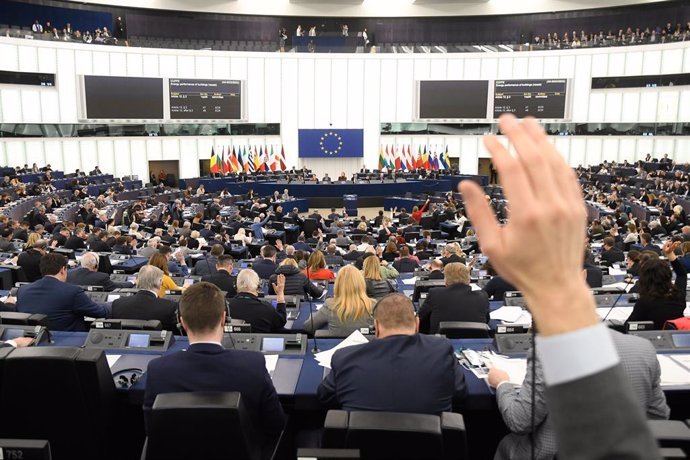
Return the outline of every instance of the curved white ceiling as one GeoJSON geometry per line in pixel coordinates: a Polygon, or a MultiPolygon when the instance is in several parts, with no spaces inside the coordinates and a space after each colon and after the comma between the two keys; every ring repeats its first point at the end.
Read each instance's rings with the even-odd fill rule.
{"type": "Polygon", "coordinates": [[[215,13],[284,16],[368,17],[463,16],[538,13],[586,9],[660,2],[669,0],[483,0],[118,0],[67,0],[77,3],[86,3],[124,7],[215,13]]]}

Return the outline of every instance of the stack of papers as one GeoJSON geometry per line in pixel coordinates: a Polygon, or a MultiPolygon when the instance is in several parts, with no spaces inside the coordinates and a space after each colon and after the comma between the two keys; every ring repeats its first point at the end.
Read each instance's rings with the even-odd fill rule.
{"type": "Polygon", "coordinates": [[[334,348],[321,352],[315,354],[315,358],[320,366],[331,369],[331,360],[333,355],[337,350],[348,347],[368,343],[368,341],[361,332],[355,331],[334,348]]]}
{"type": "Polygon", "coordinates": [[[620,276],[628,274],[626,273],[628,272],[624,269],[620,269],[615,267],[610,267],[609,270],[609,275],[614,276],[620,276]]]}
{"type": "Polygon", "coordinates": [[[690,369],[687,367],[690,363],[690,355],[659,355],[658,353],[657,357],[661,370],[661,386],[671,386],[686,385],[690,384],[690,369]]]}
{"type": "Polygon", "coordinates": [[[506,371],[509,375],[510,382],[515,384],[522,385],[526,375],[527,369],[527,359],[507,358],[499,355],[493,354],[490,357],[491,367],[495,367],[506,371]]]}
{"type": "Polygon", "coordinates": [[[532,319],[531,315],[527,310],[523,310],[522,307],[516,306],[504,306],[489,313],[491,319],[503,321],[509,323],[531,324],[532,319]]]}
{"type": "Polygon", "coordinates": [[[630,306],[618,306],[611,308],[597,308],[597,313],[599,317],[603,320],[605,318],[612,321],[617,322],[624,323],[632,313],[634,307],[630,306]]]}
{"type": "Polygon", "coordinates": [[[631,288],[632,288],[634,284],[633,283],[619,282],[617,283],[609,284],[602,287],[611,289],[615,288],[616,289],[624,290],[627,292],[629,292],[631,288]]]}

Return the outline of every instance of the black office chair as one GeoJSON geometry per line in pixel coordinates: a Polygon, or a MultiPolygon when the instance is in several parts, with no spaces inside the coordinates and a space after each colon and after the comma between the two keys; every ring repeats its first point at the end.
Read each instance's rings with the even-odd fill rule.
{"type": "Polygon", "coordinates": [[[461,414],[444,412],[440,416],[436,415],[384,412],[330,410],[326,416],[322,446],[326,448],[358,448],[362,459],[389,459],[404,460],[408,459],[443,460],[448,459],[461,460],[467,458],[466,439],[464,420],[461,414]]]}
{"type": "MultiPolygon", "coordinates": [[[[35,460],[51,460],[51,454],[50,443],[46,440],[12,439],[0,439],[0,451],[4,452],[5,458],[10,459],[35,460]]],[[[331,459],[332,457],[322,457],[331,459]]],[[[353,458],[360,458],[358,457],[350,457],[353,458]]]]}
{"type": "Polygon", "coordinates": [[[490,328],[486,323],[453,321],[443,321],[439,323],[439,328],[438,333],[444,335],[450,339],[473,338],[490,338],[490,328]]]}
{"type": "Polygon", "coordinates": [[[4,414],[12,414],[12,423],[2,423],[2,436],[8,438],[31,439],[47,439],[50,443],[55,459],[68,458],[72,460],[101,458],[106,459],[111,458],[108,440],[108,435],[112,430],[110,425],[113,419],[112,409],[115,398],[115,385],[103,350],[83,348],[40,347],[14,349],[3,361],[0,396],[0,406],[4,414]]]}
{"type": "Polygon", "coordinates": [[[245,410],[240,393],[236,392],[188,392],[180,393],[159,394],[154,402],[148,425],[148,435],[141,460],[176,460],[199,459],[212,460],[216,459],[253,460],[273,458],[276,442],[266,443],[254,429],[249,417],[245,410]]]}
{"type": "Polygon", "coordinates": [[[308,238],[312,235],[313,231],[318,230],[319,226],[316,220],[311,218],[306,218],[303,222],[303,231],[306,237],[308,238]]]}

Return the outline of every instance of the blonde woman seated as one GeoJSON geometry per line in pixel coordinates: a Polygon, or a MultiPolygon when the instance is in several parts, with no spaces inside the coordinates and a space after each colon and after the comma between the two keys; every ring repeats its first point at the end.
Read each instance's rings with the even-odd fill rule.
{"type": "Polygon", "coordinates": [[[247,235],[246,234],[246,230],[243,228],[239,228],[237,232],[234,236],[233,238],[234,240],[239,242],[244,245],[252,242],[252,237],[247,235]]]}
{"type": "Polygon", "coordinates": [[[364,259],[362,273],[365,279],[366,287],[366,291],[368,296],[377,300],[392,292],[397,292],[392,282],[385,279],[381,276],[381,266],[378,257],[370,256],[364,259]]]}
{"type": "Polygon", "coordinates": [[[327,324],[330,333],[340,336],[346,336],[361,328],[373,328],[372,312],[375,301],[367,295],[365,281],[362,273],[350,264],[340,269],[336,278],[334,289],[334,297],[326,299],[324,305],[304,322],[304,329],[310,334],[327,324]]]}
{"type": "Polygon", "coordinates": [[[366,258],[371,257],[369,254],[371,254],[379,260],[380,264],[380,272],[381,278],[386,279],[394,279],[398,278],[400,274],[398,270],[391,264],[384,260],[379,259],[376,247],[370,246],[366,249],[362,264],[366,258]]]}
{"type": "Polygon", "coordinates": [[[159,253],[155,253],[150,258],[148,264],[157,267],[163,271],[163,278],[158,296],[160,299],[164,296],[166,291],[184,291],[184,287],[177,286],[170,276],[170,273],[168,267],[168,260],[166,255],[159,253]]]}
{"type": "Polygon", "coordinates": [[[322,251],[317,250],[312,253],[307,262],[307,266],[304,271],[305,275],[310,279],[317,280],[328,280],[335,279],[335,273],[326,267],[326,263],[322,251]]]}

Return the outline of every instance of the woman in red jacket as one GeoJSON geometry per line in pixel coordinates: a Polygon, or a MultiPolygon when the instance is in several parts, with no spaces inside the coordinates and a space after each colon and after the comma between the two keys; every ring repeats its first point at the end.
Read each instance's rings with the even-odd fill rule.
{"type": "Polygon", "coordinates": [[[411,218],[415,220],[418,223],[420,223],[422,216],[422,215],[428,206],[429,202],[429,198],[427,198],[424,204],[420,210],[418,206],[414,206],[414,207],[411,214],[411,218]]]}
{"type": "Polygon", "coordinates": [[[311,255],[308,260],[306,269],[302,271],[310,280],[326,280],[335,279],[335,275],[334,272],[326,268],[325,259],[322,252],[316,249],[311,255]]]}

